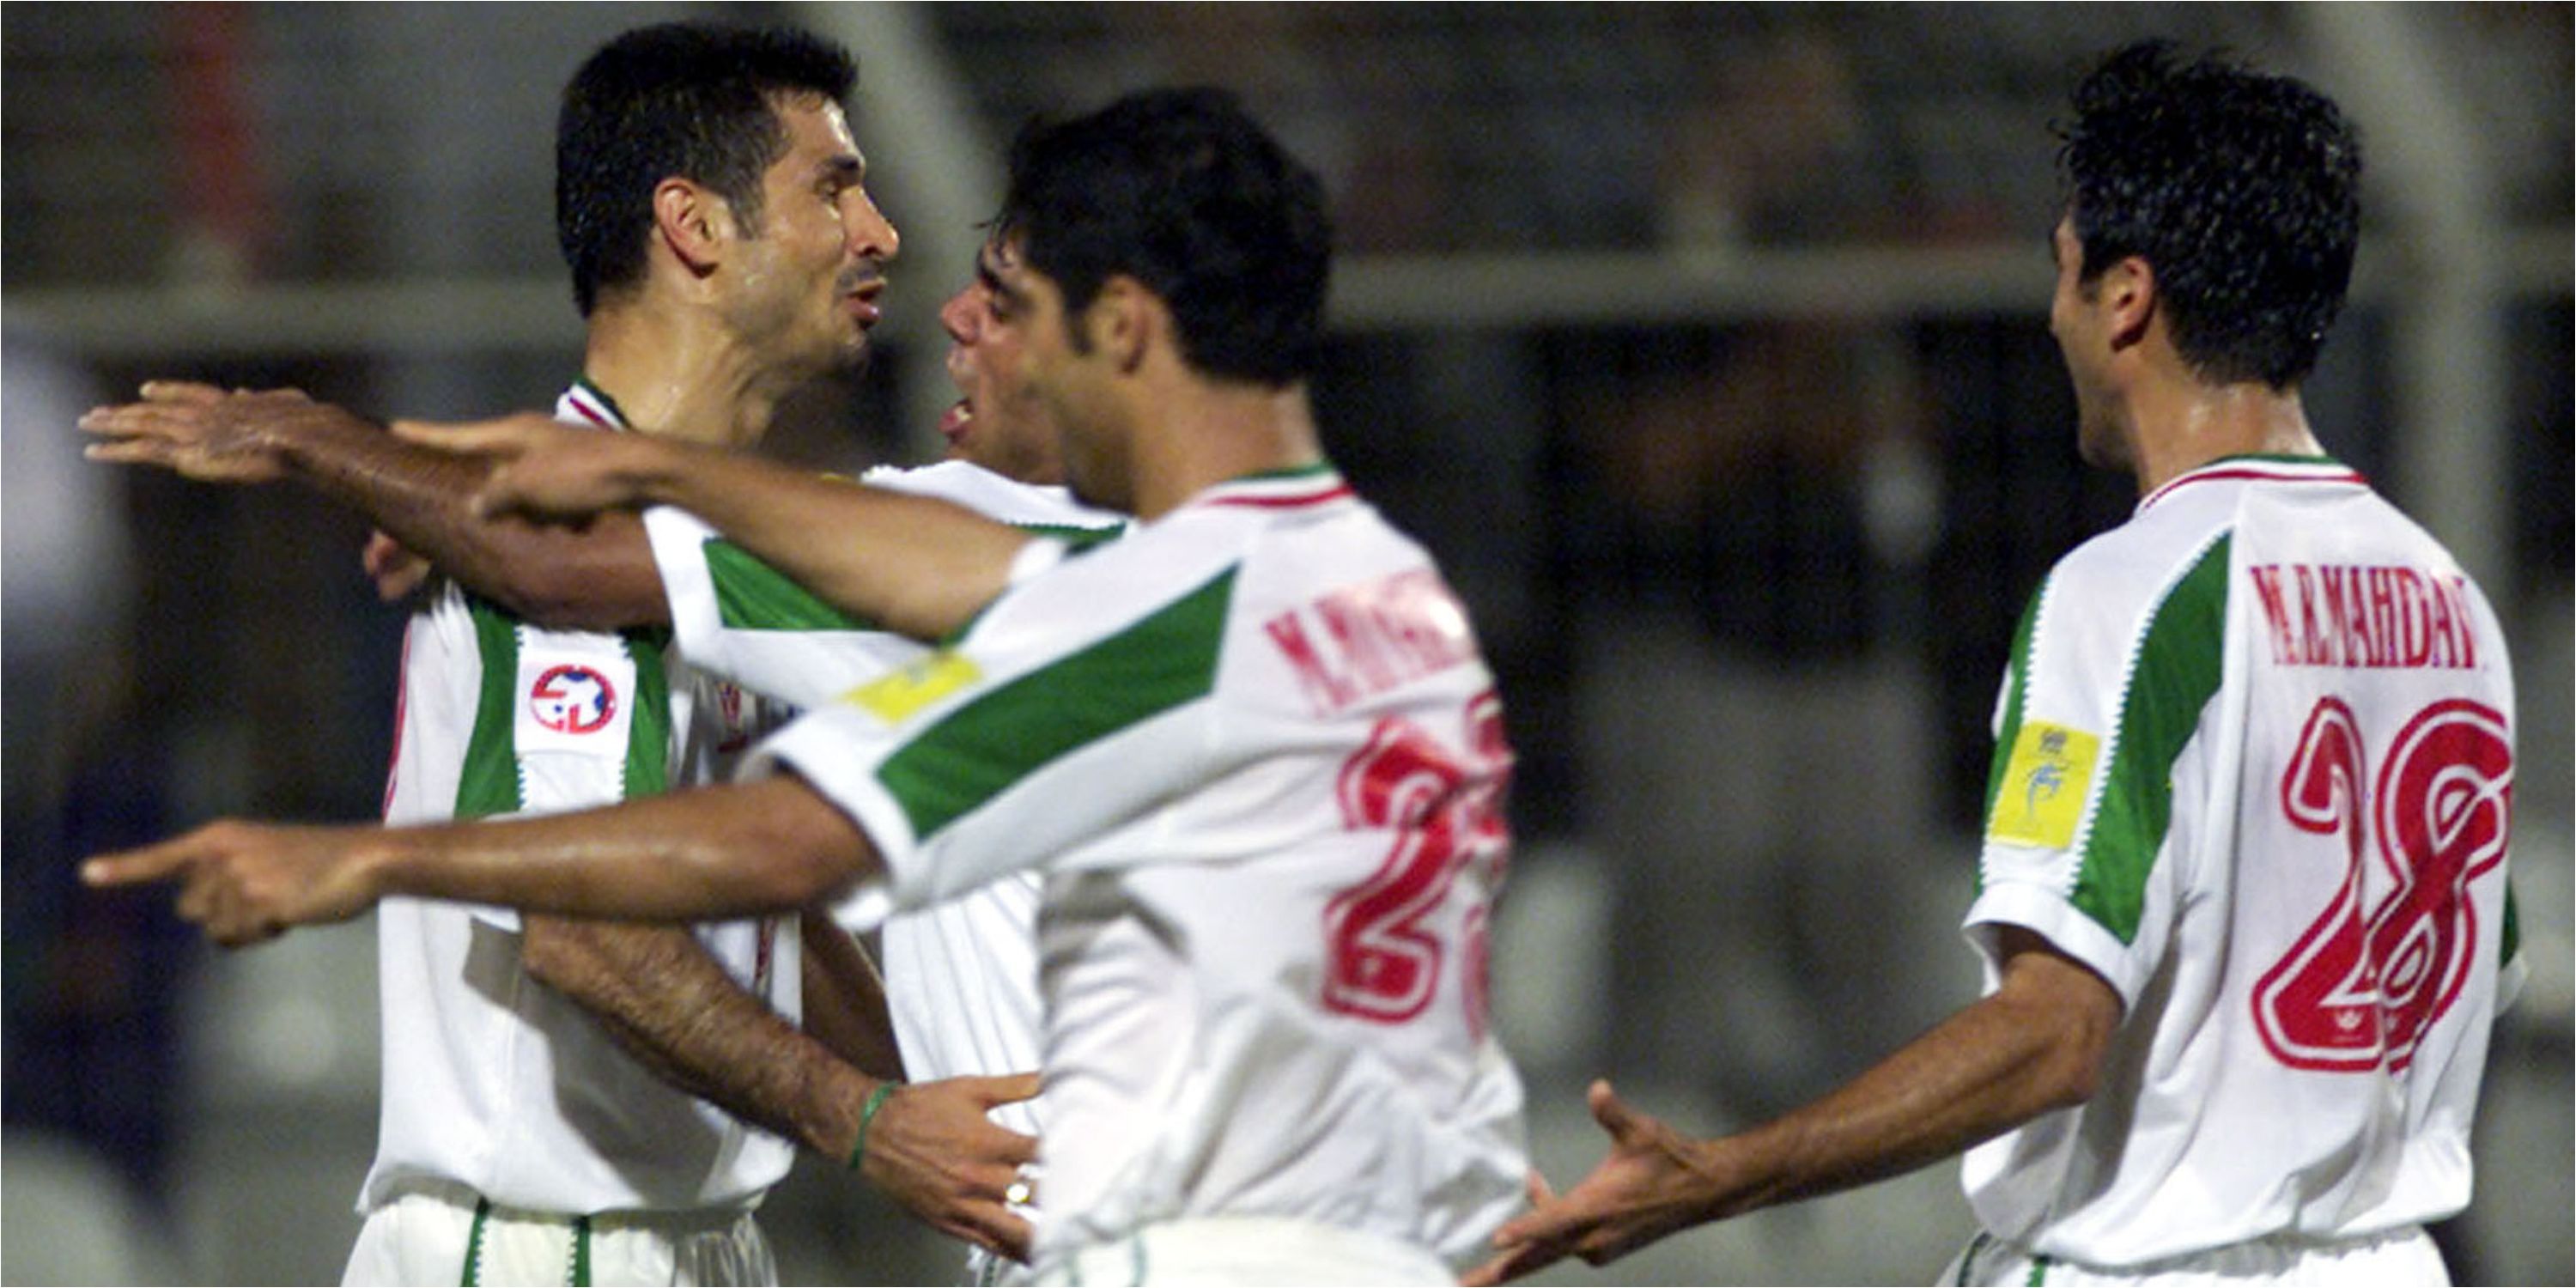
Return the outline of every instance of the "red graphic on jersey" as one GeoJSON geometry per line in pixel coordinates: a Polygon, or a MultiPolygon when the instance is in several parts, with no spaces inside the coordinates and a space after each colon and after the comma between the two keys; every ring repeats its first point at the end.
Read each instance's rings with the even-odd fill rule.
{"type": "Polygon", "coordinates": [[[2293,1068],[2344,1072],[2407,1069],[2423,1034],[2455,1001],[2473,967],[2478,921],[2466,885],[2502,861],[2509,831],[2512,754],[2507,722],[2491,708],[2458,698],[2435,703],[2412,717],[2393,741],[2368,801],[2358,794],[2367,779],[2365,749],[2351,713],[2339,700],[2328,696],[2313,710],[2281,786],[2283,811],[2292,825],[2314,834],[2341,834],[2346,844],[2345,878],[2326,910],[2258,982],[2252,1001],[2258,1033],[2277,1060],[2293,1068]],[[2364,916],[2367,833],[2375,834],[2377,859],[2390,888],[2364,916]]]}
{"type": "Polygon", "coordinates": [[[542,673],[529,692],[530,713],[542,727],[561,733],[583,736],[604,729],[616,715],[618,696],[607,677],[593,668],[576,663],[555,666],[542,673]]]}
{"type": "MultiPolygon", "coordinates": [[[[1511,759],[1501,731],[1499,701],[1489,692],[1470,703],[1469,720],[1473,748],[1463,762],[1415,724],[1391,716],[1380,720],[1366,745],[1345,764],[1337,782],[1337,800],[1347,827],[1395,830],[1395,845],[1374,875],[1331,900],[1324,913],[1327,961],[1322,1001],[1329,1010],[1383,1023],[1399,1023],[1421,1014],[1436,991],[1445,955],[1443,941],[1423,922],[1441,907],[1459,873],[1474,864],[1487,891],[1500,884],[1509,838],[1501,807],[1511,759]]],[[[1468,958],[1463,994],[1471,1032],[1482,1037],[1487,992],[1483,900],[1477,899],[1460,928],[1468,958]]]]}

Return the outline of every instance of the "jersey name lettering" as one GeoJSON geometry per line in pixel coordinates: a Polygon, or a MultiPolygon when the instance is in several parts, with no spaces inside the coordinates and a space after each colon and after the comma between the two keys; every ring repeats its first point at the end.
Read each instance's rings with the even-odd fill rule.
{"type": "Polygon", "coordinates": [[[1478,655],[1465,612],[1433,570],[1416,569],[1336,591],[1264,622],[1265,632],[1290,665],[1315,713],[1330,716],[1370,697],[1474,659],[1478,655]]]}
{"type": "Polygon", "coordinates": [[[2353,668],[2470,669],[2479,665],[2467,580],[2459,574],[2434,574],[2406,566],[2274,564],[2248,568],[2269,632],[2273,660],[2277,665],[2353,668]]]}

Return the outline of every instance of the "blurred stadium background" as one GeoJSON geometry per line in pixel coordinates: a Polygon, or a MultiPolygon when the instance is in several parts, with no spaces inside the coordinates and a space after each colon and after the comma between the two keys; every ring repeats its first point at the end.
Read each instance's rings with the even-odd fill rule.
{"type": "MultiPolygon", "coordinates": [[[[2077,465],[2065,379],[2045,330],[2054,114],[2088,54],[2140,34],[2222,46],[2322,85],[2361,123],[2372,158],[2357,296],[2308,393],[2322,437],[2454,545],[2509,623],[2523,702],[2515,867],[2536,978],[2494,1048],[2474,1208],[2443,1234],[2462,1282],[2571,1283],[2570,985],[2571,11],[2567,5],[290,5],[18,4],[0,8],[6,339],[6,1130],[0,1265],[8,1282],[336,1283],[375,1131],[373,938],[365,922],[219,956],[169,921],[162,897],[91,899],[72,887],[71,857],[229,814],[354,820],[378,805],[401,623],[358,575],[359,523],[290,491],[228,492],[80,463],[73,417],[152,374],[303,388],[375,413],[447,418],[546,405],[575,369],[580,333],[551,237],[554,96],[579,59],[620,29],[680,17],[799,23],[849,43],[864,65],[854,125],[905,245],[875,365],[793,408],[781,449],[838,468],[927,455],[947,386],[932,310],[964,277],[1011,129],[1155,81],[1231,85],[1328,177],[1343,238],[1331,356],[1316,391],[1335,458],[1454,571],[1502,673],[1521,765],[1515,886],[1496,945],[1501,1022],[1531,1077],[1538,1160],[1563,1183],[1599,1156],[1579,1087],[1597,1072],[1686,1127],[1712,1132],[1819,1091],[1971,994],[1975,969],[1958,940],[1993,691],[2018,607],[2054,556],[2127,513],[2126,487],[2077,465]]],[[[1672,1241],[1605,1272],[1560,1268],[1552,1282],[1926,1282],[1970,1233],[1951,1167],[1672,1241]]],[[[954,1252],[812,1159],[765,1210],[788,1282],[949,1282],[954,1252]]]]}

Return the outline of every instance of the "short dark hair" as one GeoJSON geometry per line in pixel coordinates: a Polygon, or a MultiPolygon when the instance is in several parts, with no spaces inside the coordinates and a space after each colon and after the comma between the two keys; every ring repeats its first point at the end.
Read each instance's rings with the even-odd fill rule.
{"type": "Polygon", "coordinates": [[[1031,122],[1011,151],[1008,191],[992,235],[1015,240],[1024,262],[1056,283],[1069,313],[1087,306],[1112,275],[1130,276],[1163,298],[1174,317],[1182,355],[1198,372],[1279,387],[1306,378],[1317,362],[1330,263],[1331,230],[1319,178],[1285,152],[1230,93],[1204,87],[1133,93],[1088,116],[1057,122],[1031,122]]]}
{"type": "Polygon", "coordinates": [[[842,105],[856,83],[856,64],[844,48],[808,33],[788,28],[744,29],[681,23],[639,28],[610,41],[587,60],[564,89],[557,130],[556,209],[559,242],[573,278],[576,305],[587,318],[603,291],[641,282],[652,219],[651,192],[664,179],[680,175],[723,195],[750,234],[758,234],[764,172],[789,145],[772,100],[810,94],[842,105]]]}
{"type": "Polygon", "coordinates": [[[2209,53],[2183,64],[2168,41],[2145,41],[2112,51],[2081,82],[2073,95],[2074,120],[2057,125],[2062,196],[2083,253],[2081,280],[2092,281],[2108,266],[2134,254],[2150,263],[2178,352],[2202,378],[2223,384],[2258,380],[2278,391],[2306,377],[2346,296],[2358,237],[2361,152],[2357,134],[2330,99],[2298,80],[2252,71],[2209,53]]]}

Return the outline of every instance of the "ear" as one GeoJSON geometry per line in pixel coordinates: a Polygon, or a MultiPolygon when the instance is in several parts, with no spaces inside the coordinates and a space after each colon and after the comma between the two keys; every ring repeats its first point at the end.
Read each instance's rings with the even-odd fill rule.
{"type": "Polygon", "coordinates": [[[2097,298],[2101,301],[2109,339],[2114,350],[2130,347],[2144,340],[2157,311],[2158,294],[2153,266],[2141,256],[2130,255],[2105,268],[2096,284],[2097,298]]]}
{"type": "Polygon", "coordinates": [[[652,193],[656,237],[694,277],[704,277],[716,267],[735,230],[728,203],[719,195],[690,180],[675,177],[662,180],[652,193]]]}
{"type": "Polygon", "coordinates": [[[1146,357],[1169,324],[1166,308],[1156,295],[1130,276],[1114,275],[1104,281],[1081,321],[1094,347],[1112,361],[1122,374],[1131,374],[1142,366],[1146,357]]]}

